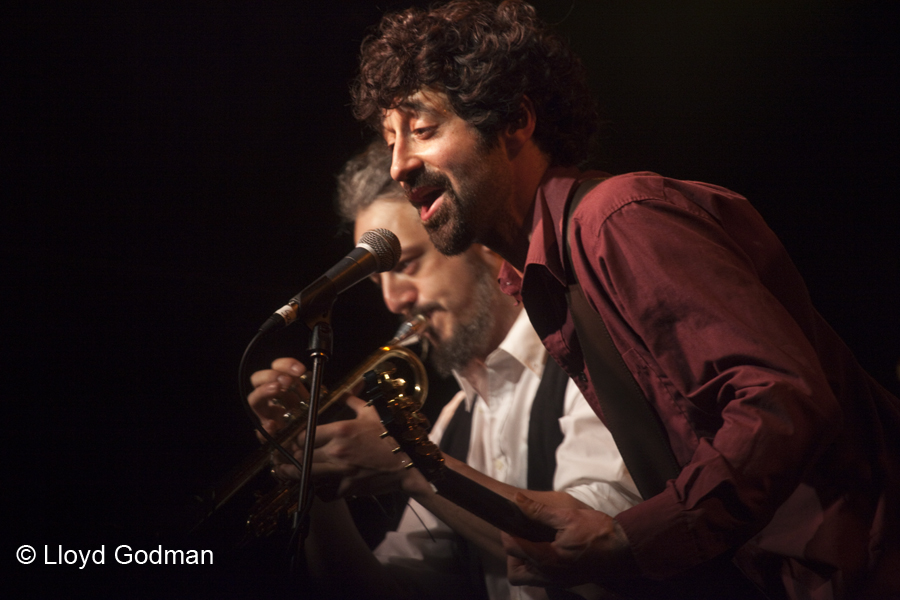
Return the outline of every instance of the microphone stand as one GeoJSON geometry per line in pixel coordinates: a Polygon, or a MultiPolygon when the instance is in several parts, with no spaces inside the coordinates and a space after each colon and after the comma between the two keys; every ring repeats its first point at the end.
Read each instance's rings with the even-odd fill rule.
{"type": "MultiPolygon", "coordinates": [[[[309,355],[312,362],[312,378],[309,389],[309,412],[306,417],[306,438],[303,448],[303,469],[300,473],[300,497],[297,506],[297,511],[294,515],[294,528],[299,517],[308,522],[311,497],[309,491],[310,471],[312,467],[313,449],[315,448],[317,419],[319,414],[319,399],[322,389],[322,374],[325,369],[325,364],[331,354],[333,339],[330,323],[322,321],[314,325],[309,347],[309,355]]],[[[306,529],[304,529],[301,541],[306,538],[306,529]]],[[[304,526],[308,529],[308,524],[304,526]]]]}
{"type": "Polygon", "coordinates": [[[324,367],[333,350],[333,332],[331,324],[332,307],[337,295],[336,291],[332,287],[317,298],[305,321],[311,332],[308,350],[312,365],[312,371],[309,394],[306,435],[301,465],[298,504],[293,519],[294,532],[298,537],[298,544],[294,557],[301,556],[309,531],[309,517],[312,501],[310,486],[310,479],[317,423],[322,386],[324,367]]]}

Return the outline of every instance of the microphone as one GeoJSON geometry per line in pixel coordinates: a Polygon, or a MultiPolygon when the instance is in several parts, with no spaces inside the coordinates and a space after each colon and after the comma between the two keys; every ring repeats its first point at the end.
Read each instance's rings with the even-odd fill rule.
{"type": "Polygon", "coordinates": [[[271,316],[260,328],[260,333],[265,333],[276,328],[288,326],[299,318],[320,314],[327,314],[336,296],[372,274],[393,269],[399,261],[401,250],[400,242],[394,233],[386,229],[380,228],[365,232],[360,238],[356,248],[343,258],[323,275],[295,296],[285,305],[271,316]]]}

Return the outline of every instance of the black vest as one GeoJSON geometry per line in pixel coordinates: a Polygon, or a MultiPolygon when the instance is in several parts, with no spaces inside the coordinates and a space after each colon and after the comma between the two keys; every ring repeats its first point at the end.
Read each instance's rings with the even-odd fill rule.
{"type": "MultiPolygon", "coordinates": [[[[552,358],[548,357],[541,380],[532,405],[529,421],[528,438],[528,460],[527,489],[546,491],[553,489],[553,479],[556,467],[556,450],[564,437],[558,422],[563,413],[568,376],[552,358]]],[[[470,445],[472,414],[466,409],[466,405],[463,401],[454,413],[441,439],[440,448],[442,452],[462,461],[466,461],[470,445]]]]}
{"type": "MultiPolygon", "coordinates": [[[[556,464],[556,450],[563,438],[558,419],[563,415],[568,376],[558,365],[552,357],[548,357],[529,417],[528,442],[527,488],[534,490],[552,490],[556,464]]],[[[442,452],[462,461],[466,461],[470,445],[472,416],[466,408],[466,402],[461,402],[447,426],[441,439],[440,448],[442,452]]],[[[484,600],[488,598],[482,567],[475,548],[464,539],[459,537],[460,568],[467,573],[471,600],[484,600]]]]}

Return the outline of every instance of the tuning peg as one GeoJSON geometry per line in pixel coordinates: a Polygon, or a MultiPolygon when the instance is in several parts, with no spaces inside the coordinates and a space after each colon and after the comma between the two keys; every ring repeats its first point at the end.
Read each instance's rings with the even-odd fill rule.
{"type": "Polygon", "coordinates": [[[379,437],[383,439],[389,435],[389,431],[385,431],[380,434],[379,433],[379,437]]]}
{"type": "Polygon", "coordinates": [[[404,469],[409,469],[413,467],[414,466],[414,462],[410,462],[403,466],[404,469]]]}
{"type": "Polygon", "coordinates": [[[400,448],[399,446],[393,449],[392,448],[392,453],[396,454],[397,453],[401,451],[401,446],[400,448]]]}

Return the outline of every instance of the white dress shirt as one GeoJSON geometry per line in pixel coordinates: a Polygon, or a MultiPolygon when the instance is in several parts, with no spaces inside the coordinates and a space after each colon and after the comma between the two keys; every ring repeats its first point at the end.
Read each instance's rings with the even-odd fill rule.
{"type": "MultiPolygon", "coordinates": [[[[478,368],[470,369],[465,378],[455,373],[461,390],[443,409],[430,434],[431,439],[437,444],[460,403],[465,402],[472,415],[470,446],[466,462],[475,469],[499,481],[521,488],[527,488],[528,434],[530,412],[548,355],[523,310],[502,343],[478,368]]],[[[570,380],[565,392],[564,410],[559,422],[564,438],[557,450],[554,490],[564,491],[590,506],[613,516],[639,502],[640,497],[610,434],[570,380]]],[[[374,552],[379,560],[430,598],[452,598],[459,590],[453,578],[461,577],[456,559],[456,536],[449,527],[412,499],[395,532],[390,532],[374,552]]],[[[489,556],[481,556],[490,599],[547,599],[543,588],[511,586],[506,580],[506,564],[489,556]]]]}

